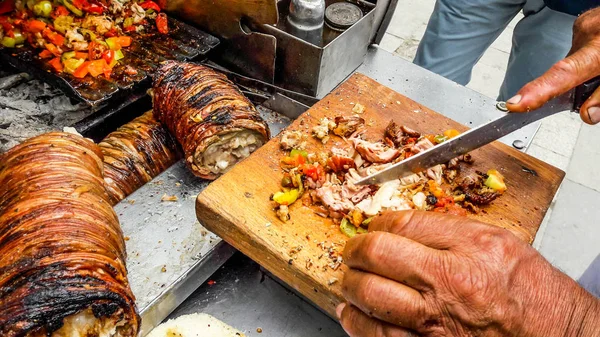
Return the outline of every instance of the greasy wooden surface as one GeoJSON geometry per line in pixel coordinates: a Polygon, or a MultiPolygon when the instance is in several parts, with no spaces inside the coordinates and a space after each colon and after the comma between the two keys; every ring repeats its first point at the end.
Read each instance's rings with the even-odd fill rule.
{"type": "MultiPolygon", "coordinates": [[[[282,174],[278,163],[283,154],[279,147],[279,139],[274,139],[212,184],[197,197],[197,215],[202,224],[287,283],[333,316],[336,305],[342,300],[340,282],[343,276],[344,265],[336,271],[323,267],[331,262],[327,257],[327,252],[317,244],[324,242],[326,247],[336,244],[335,248],[341,252],[346,238],[331,222],[316,215],[308,208],[298,203],[291,207],[291,220],[285,224],[276,217],[270,197],[272,193],[279,191],[282,174]]],[[[473,168],[483,172],[495,167],[506,176],[508,191],[480,214],[472,216],[485,222],[512,229],[525,240],[532,241],[553,198],[564,176],[564,172],[503,144],[495,143],[471,153],[475,159],[473,168]]],[[[352,114],[353,105],[358,102],[367,108],[362,117],[371,123],[368,140],[378,140],[382,138],[383,130],[390,120],[425,133],[437,134],[450,128],[465,130],[465,127],[418,104],[363,75],[356,74],[294,122],[289,128],[303,130],[308,133],[321,118],[352,114]]],[[[343,140],[335,136],[328,142],[328,147],[341,144],[343,140]]],[[[322,145],[311,138],[310,149],[323,150],[322,145]]]]}

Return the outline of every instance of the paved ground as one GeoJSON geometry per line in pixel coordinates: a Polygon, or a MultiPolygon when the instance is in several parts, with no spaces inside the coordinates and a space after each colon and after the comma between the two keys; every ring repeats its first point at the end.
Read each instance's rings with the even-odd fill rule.
{"type": "MultiPolygon", "coordinates": [[[[534,245],[555,265],[574,278],[580,278],[600,253],[600,169],[600,127],[591,127],[583,124],[577,115],[565,112],[543,121],[541,128],[533,140],[528,153],[566,171],[567,177],[542,227],[534,245]]],[[[400,0],[393,20],[380,46],[384,49],[412,62],[436,0],[400,0]]],[[[523,16],[519,15],[495,42],[474,69],[472,81],[467,87],[493,98],[497,95],[505,73],[511,47],[512,29],[523,16]]]]}

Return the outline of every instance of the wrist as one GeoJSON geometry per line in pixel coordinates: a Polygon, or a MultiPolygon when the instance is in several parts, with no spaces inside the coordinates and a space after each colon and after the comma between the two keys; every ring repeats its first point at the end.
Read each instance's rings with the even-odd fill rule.
{"type": "Polygon", "coordinates": [[[565,336],[582,337],[595,337],[600,336],[600,299],[595,298],[594,296],[581,289],[583,293],[579,302],[576,306],[569,324],[569,327],[566,332],[565,336]]]}

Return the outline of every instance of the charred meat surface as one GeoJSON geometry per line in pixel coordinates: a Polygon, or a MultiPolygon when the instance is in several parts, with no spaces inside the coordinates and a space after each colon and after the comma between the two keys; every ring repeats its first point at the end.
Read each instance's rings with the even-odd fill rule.
{"type": "Polygon", "coordinates": [[[58,336],[92,336],[137,337],[140,322],[135,305],[135,300],[127,280],[125,244],[117,217],[112,208],[104,186],[102,152],[98,146],[79,136],[66,133],[49,133],[25,141],[0,157],[0,335],[5,337],[58,336]]]}
{"type": "Polygon", "coordinates": [[[226,76],[211,69],[197,64],[169,61],[161,66],[154,81],[154,115],[165,125],[183,147],[186,163],[196,176],[207,179],[215,179],[268,141],[270,133],[267,125],[253,105],[226,76]]]}
{"type": "Polygon", "coordinates": [[[154,118],[153,113],[150,111],[124,125],[106,137],[99,145],[104,156],[104,175],[111,203],[116,204],[174,164],[182,157],[176,141],[166,129],[154,118]]]}

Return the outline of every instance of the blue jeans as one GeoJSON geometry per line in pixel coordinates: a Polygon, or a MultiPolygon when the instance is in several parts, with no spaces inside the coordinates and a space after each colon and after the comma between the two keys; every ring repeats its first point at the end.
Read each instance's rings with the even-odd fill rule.
{"type": "Polygon", "coordinates": [[[506,100],[513,96],[522,86],[546,72],[553,64],[565,57],[570,49],[572,40],[572,28],[576,17],[551,10],[545,6],[543,0],[437,0],[434,12],[430,19],[426,32],[419,46],[414,63],[465,86],[470,81],[473,67],[489,47],[519,12],[523,10],[525,16],[514,29],[512,50],[504,81],[499,94],[499,100],[506,100]]]}

